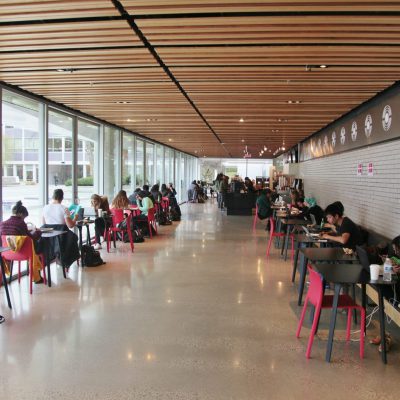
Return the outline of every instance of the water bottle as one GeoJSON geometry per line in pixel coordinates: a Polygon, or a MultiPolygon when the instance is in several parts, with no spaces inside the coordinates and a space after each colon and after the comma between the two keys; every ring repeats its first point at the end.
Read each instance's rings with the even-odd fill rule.
{"type": "Polygon", "coordinates": [[[386,281],[391,281],[392,279],[392,267],[391,260],[388,258],[386,258],[383,268],[383,280],[386,281]]]}

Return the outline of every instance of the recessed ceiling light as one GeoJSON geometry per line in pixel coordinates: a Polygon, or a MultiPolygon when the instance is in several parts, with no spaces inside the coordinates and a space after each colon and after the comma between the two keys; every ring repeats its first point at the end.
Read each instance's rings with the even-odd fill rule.
{"type": "Polygon", "coordinates": [[[168,141],[171,142],[172,142],[172,138],[169,138],[168,141]]]}
{"type": "Polygon", "coordinates": [[[133,121],[130,119],[125,120],[128,122],[129,122],[133,121]]]}
{"type": "Polygon", "coordinates": [[[242,143],[246,141],[244,140],[243,138],[241,141],[242,143]]]}
{"type": "Polygon", "coordinates": [[[244,119],[242,118],[240,118],[239,122],[242,123],[244,122],[244,119]]]}
{"type": "Polygon", "coordinates": [[[284,118],[280,118],[279,117],[278,122],[287,122],[288,120],[284,118]]]}
{"type": "Polygon", "coordinates": [[[318,66],[323,69],[328,67],[326,66],[328,65],[321,64],[323,65],[318,66]]]}
{"type": "Polygon", "coordinates": [[[299,104],[302,102],[299,100],[288,100],[288,104],[299,104]]]}
{"type": "Polygon", "coordinates": [[[285,147],[282,147],[282,150],[285,150],[285,147]]]}

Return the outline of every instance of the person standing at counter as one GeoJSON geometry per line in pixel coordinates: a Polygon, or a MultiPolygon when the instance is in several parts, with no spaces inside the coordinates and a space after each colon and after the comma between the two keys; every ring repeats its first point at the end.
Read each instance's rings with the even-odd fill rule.
{"type": "Polygon", "coordinates": [[[222,199],[221,192],[221,185],[223,178],[223,174],[221,173],[219,173],[216,178],[214,182],[214,184],[215,190],[217,194],[217,199],[219,209],[220,208],[222,208],[221,203],[222,199]]]}
{"type": "Polygon", "coordinates": [[[229,177],[227,176],[223,176],[223,179],[220,186],[221,202],[221,210],[223,210],[226,206],[226,196],[228,192],[229,188],[229,177]]]}
{"type": "Polygon", "coordinates": [[[253,187],[253,182],[251,181],[249,177],[245,177],[244,184],[247,192],[254,192],[255,190],[254,185],[253,187]]]}

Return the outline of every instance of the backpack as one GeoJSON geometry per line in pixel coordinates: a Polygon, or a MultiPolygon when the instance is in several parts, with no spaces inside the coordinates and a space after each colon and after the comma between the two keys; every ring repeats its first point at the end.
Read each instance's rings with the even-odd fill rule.
{"type": "Polygon", "coordinates": [[[161,211],[157,214],[157,221],[159,224],[160,225],[171,225],[172,223],[168,218],[165,212],[161,211]]]}
{"type": "Polygon", "coordinates": [[[94,267],[99,266],[105,264],[105,263],[102,259],[99,252],[95,250],[92,246],[88,245],[84,245],[82,246],[81,255],[82,261],[84,265],[85,266],[90,267],[94,267]]]}
{"type": "Polygon", "coordinates": [[[178,208],[174,207],[173,209],[172,206],[170,212],[171,220],[174,221],[180,221],[181,219],[181,213],[178,205],[178,208]]]}

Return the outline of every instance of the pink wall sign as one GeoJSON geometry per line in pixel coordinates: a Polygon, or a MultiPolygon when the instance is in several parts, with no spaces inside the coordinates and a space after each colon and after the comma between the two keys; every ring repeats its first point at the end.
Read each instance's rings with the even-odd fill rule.
{"type": "Polygon", "coordinates": [[[360,162],[357,166],[357,176],[361,176],[363,171],[363,164],[361,163],[360,162]]]}
{"type": "Polygon", "coordinates": [[[373,176],[373,164],[374,163],[370,162],[368,164],[367,170],[368,176],[373,176]]]}

